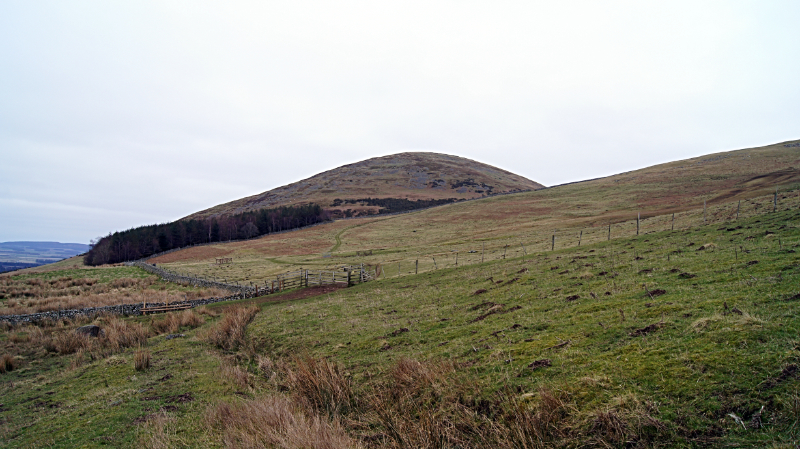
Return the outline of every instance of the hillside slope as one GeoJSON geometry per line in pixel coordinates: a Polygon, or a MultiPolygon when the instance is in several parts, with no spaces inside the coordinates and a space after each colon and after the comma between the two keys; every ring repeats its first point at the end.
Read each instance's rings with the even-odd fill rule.
{"type": "Polygon", "coordinates": [[[798,194],[787,190],[800,188],[800,148],[787,142],[768,146],[714,154],[659,165],[604,178],[538,190],[454,204],[403,215],[344,220],[290,233],[268,235],[260,239],[186,249],[152,260],[182,271],[245,281],[260,281],[299,267],[332,267],[343,263],[391,264],[390,274],[413,272],[417,260],[421,271],[456,263],[455,252],[460,252],[459,264],[519,255],[525,250],[529,253],[550,250],[554,234],[556,248],[607,240],[611,223],[611,238],[635,235],[637,213],[641,213],[641,234],[668,229],[684,229],[704,224],[703,202],[707,202],[706,218],[709,224],[728,221],[735,217],[739,199],[741,218],[757,215],[772,209],[773,192],[779,188],[778,205],[780,210],[797,207],[798,194]],[[226,267],[209,266],[215,257],[233,257],[236,263],[226,267]],[[671,222],[671,213],[675,213],[675,223],[671,222]]]}
{"type": "Polygon", "coordinates": [[[423,200],[469,199],[496,194],[538,189],[543,185],[510,172],[465,158],[444,154],[424,152],[413,152],[373,158],[320,173],[309,178],[259,194],[209,208],[186,217],[195,219],[218,215],[229,215],[264,208],[312,203],[320,204],[335,215],[342,216],[349,208],[354,215],[377,213],[382,206],[373,202],[357,202],[353,200],[371,198],[408,200],[412,201],[423,200]]]}

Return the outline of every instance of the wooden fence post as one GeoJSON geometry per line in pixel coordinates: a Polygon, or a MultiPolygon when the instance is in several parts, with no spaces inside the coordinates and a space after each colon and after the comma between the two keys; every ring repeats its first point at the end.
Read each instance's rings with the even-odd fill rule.
{"type": "Polygon", "coordinates": [[[554,249],[555,239],[555,234],[552,235],[551,251],[555,250],[554,249]]]}
{"type": "Polygon", "coordinates": [[[506,259],[506,253],[508,245],[505,245],[504,248],[503,259],[506,259]]]}
{"type": "Polygon", "coordinates": [[[415,260],[415,274],[418,274],[418,260],[419,259],[415,260]]]}
{"type": "Polygon", "coordinates": [[[704,226],[706,223],[706,200],[704,200],[704,207],[703,212],[704,226]]]}
{"type": "Polygon", "coordinates": [[[455,265],[457,268],[458,264],[458,253],[456,250],[455,259],[455,265]]]}
{"type": "Polygon", "coordinates": [[[607,240],[610,241],[611,231],[611,225],[609,222],[608,229],[608,236],[607,240]]]}
{"type": "Polygon", "coordinates": [[[482,243],[481,261],[482,264],[484,261],[485,241],[484,243],[482,243]]]}
{"type": "Polygon", "coordinates": [[[435,257],[432,257],[435,267],[435,269],[438,269],[438,266],[436,264],[435,257]]]}
{"type": "Polygon", "coordinates": [[[741,200],[739,200],[737,206],[736,217],[736,221],[738,221],[739,215],[740,210],[741,200]]]}
{"type": "Polygon", "coordinates": [[[581,230],[579,235],[579,239],[578,246],[581,246],[582,234],[582,230],[581,230]]]}
{"type": "Polygon", "coordinates": [[[636,235],[638,236],[640,232],[640,213],[637,212],[637,220],[636,225],[637,223],[637,228],[636,235]]]}
{"type": "Polygon", "coordinates": [[[777,206],[777,194],[778,190],[777,187],[774,195],[773,204],[773,213],[776,212],[777,206]]]}

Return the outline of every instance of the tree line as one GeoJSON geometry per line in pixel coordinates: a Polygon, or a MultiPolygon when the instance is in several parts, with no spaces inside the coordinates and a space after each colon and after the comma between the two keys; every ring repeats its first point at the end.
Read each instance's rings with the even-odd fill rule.
{"type": "Polygon", "coordinates": [[[161,252],[202,243],[220,242],[251,238],[276,232],[293,229],[330,220],[329,213],[318,205],[311,204],[299,206],[288,206],[245,212],[239,214],[201,219],[180,220],[168,223],[143,226],[113,233],[92,242],[92,248],[84,257],[85,264],[93,266],[136,260],[161,252]]]}

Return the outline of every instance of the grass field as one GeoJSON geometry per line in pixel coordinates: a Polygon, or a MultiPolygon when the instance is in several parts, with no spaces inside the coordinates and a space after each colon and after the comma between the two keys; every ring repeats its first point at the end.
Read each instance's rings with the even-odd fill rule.
{"type": "MultiPolygon", "coordinates": [[[[0,375],[4,388],[0,429],[0,447],[144,446],[157,447],[794,447],[800,442],[799,343],[800,213],[797,209],[689,229],[657,232],[518,257],[375,281],[313,297],[283,301],[279,295],[208,308],[201,327],[177,327],[186,337],[166,340],[159,317],[127,318],[128,326],[150,328],[144,349],[132,346],[111,350],[102,345],[81,354],[63,354],[33,344],[42,338],[35,329],[7,329],[0,338],[2,351],[15,359],[14,369],[0,375]],[[149,353],[150,367],[137,372],[134,360],[142,349],[149,353]],[[255,304],[258,308],[244,315],[234,307],[255,304]]],[[[67,333],[79,323],[45,327],[44,335],[67,333]]]]}
{"type": "Polygon", "coordinates": [[[674,229],[687,229],[704,224],[704,202],[706,223],[724,222],[735,218],[738,206],[741,218],[759,215],[772,210],[773,192],[778,189],[779,208],[783,210],[800,207],[800,151],[777,144],[765,147],[715,154],[660,165],[605,178],[540,190],[453,204],[404,215],[343,220],[299,231],[263,237],[255,240],[206,246],[176,252],[151,260],[181,272],[242,282],[262,283],[278,274],[300,268],[331,269],[347,264],[383,265],[388,276],[456,265],[456,251],[461,265],[475,263],[481,260],[491,260],[551,249],[553,234],[558,248],[585,244],[606,240],[610,223],[612,239],[636,235],[636,216],[641,213],[640,234],[672,229],[672,213],[676,214],[674,229]],[[221,266],[214,265],[214,257],[233,257],[233,264],[221,266]],[[363,251],[372,252],[372,256],[358,256],[363,251]]]}

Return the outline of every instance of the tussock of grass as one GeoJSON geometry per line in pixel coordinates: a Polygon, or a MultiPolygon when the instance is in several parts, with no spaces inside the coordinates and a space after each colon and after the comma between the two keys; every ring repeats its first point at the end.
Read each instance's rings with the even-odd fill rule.
{"type": "Polygon", "coordinates": [[[286,376],[286,382],[293,393],[297,395],[299,401],[315,412],[328,414],[332,416],[348,412],[352,407],[355,400],[349,379],[344,375],[340,366],[325,359],[314,359],[310,357],[294,357],[294,366],[287,369],[286,376]]]}
{"type": "Polygon", "coordinates": [[[231,383],[241,390],[251,390],[254,386],[254,380],[252,375],[233,361],[226,359],[222,362],[220,370],[222,378],[231,383]]]}
{"type": "Polygon", "coordinates": [[[144,371],[150,367],[151,357],[150,351],[146,349],[140,348],[134,352],[134,367],[136,371],[144,371]]]}
{"type": "Polygon", "coordinates": [[[202,339],[220,349],[229,350],[235,350],[245,345],[245,335],[246,327],[260,310],[257,306],[243,307],[241,306],[228,308],[225,312],[223,317],[220,321],[201,336],[202,339]]]}
{"type": "Polygon", "coordinates": [[[13,371],[16,367],[16,363],[15,359],[12,355],[8,354],[3,354],[0,358],[0,374],[3,374],[7,372],[13,371]]]}
{"type": "Polygon", "coordinates": [[[192,310],[185,310],[181,312],[170,312],[164,315],[160,318],[153,318],[150,326],[157,334],[168,333],[174,333],[183,328],[195,328],[200,326],[204,323],[204,319],[199,314],[192,310]]]}
{"type": "Polygon", "coordinates": [[[174,428],[176,419],[163,410],[151,416],[145,423],[143,431],[140,438],[140,442],[142,446],[148,449],[170,449],[175,447],[174,435],[175,433],[174,428]]]}
{"type": "Polygon", "coordinates": [[[268,395],[268,396],[238,404],[222,403],[209,409],[206,415],[206,423],[211,427],[221,432],[223,445],[228,448],[240,448],[244,449],[270,447],[290,449],[319,448],[332,449],[361,447],[359,442],[349,437],[337,420],[328,420],[318,415],[306,413],[289,399],[281,396],[268,395]]]}

